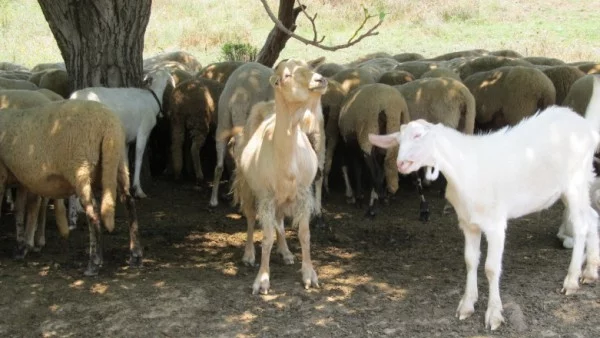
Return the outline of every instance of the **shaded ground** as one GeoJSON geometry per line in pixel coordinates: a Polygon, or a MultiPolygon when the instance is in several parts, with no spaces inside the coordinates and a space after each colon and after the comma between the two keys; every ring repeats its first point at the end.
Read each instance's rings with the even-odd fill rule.
{"type": "MultiPolygon", "coordinates": [[[[47,246],[41,254],[30,254],[23,263],[12,260],[14,229],[12,215],[3,216],[0,229],[0,337],[60,336],[65,337],[190,337],[379,337],[464,337],[487,336],[518,337],[600,337],[600,286],[584,286],[577,295],[566,297],[558,293],[570,259],[570,252],[561,248],[555,234],[560,222],[561,206],[511,222],[508,232],[501,285],[507,323],[494,333],[484,329],[484,317],[487,300],[487,283],[481,265],[479,276],[480,298],[472,318],[460,321],[453,316],[465,283],[462,234],[457,227],[455,217],[440,215],[443,202],[433,190],[428,191],[433,214],[429,223],[418,222],[418,201],[410,184],[405,182],[392,205],[382,208],[374,221],[363,218],[364,211],[345,204],[342,193],[337,192],[325,202],[327,220],[334,232],[312,231],[312,254],[321,285],[320,289],[304,290],[300,283],[300,263],[287,267],[274,252],[271,267],[271,293],[265,296],[251,296],[251,285],[258,269],[241,265],[246,222],[230,207],[222,206],[213,212],[207,211],[208,193],[195,191],[188,184],[158,180],[143,187],[152,198],[138,202],[142,239],[145,250],[144,267],[138,270],[127,267],[127,232],[123,209],[117,214],[117,231],[105,236],[105,264],[98,278],[84,278],[82,273],[86,263],[87,229],[77,228],[66,243],[58,238],[51,219],[47,246]]],[[[300,251],[295,230],[288,230],[288,243],[299,261],[300,251]]],[[[255,236],[258,256],[261,233],[255,236]]]]}

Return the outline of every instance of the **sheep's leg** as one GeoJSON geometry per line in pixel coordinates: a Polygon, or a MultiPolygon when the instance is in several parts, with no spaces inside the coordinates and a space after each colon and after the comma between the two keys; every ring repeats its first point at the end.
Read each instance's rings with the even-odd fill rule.
{"type": "Polygon", "coordinates": [[[80,210],[81,211],[83,211],[77,195],[71,195],[68,200],[68,211],[69,219],[68,221],[69,225],[69,229],[73,230],[77,227],[77,223],[80,210]]]}
{"type": "Polygon", "coordinates": [[[253,294],[267,294],[270,287],[270,257],[275,235],[275,230],[277,226],[277,221],[275,215],[275,207],[273,199],[259,202],[259,210],[258,214],[263,228],[262,251],[261,256],[261,262],[258,273],[253,284],[253,294]]]}
{"type": "Polygon", "coordinates": [[[255,258],[254,235],[254,230],[256,222],[256,213],[253,203],[245,203],[243,206],[243,212],[245,217],[247,221],[247,235],[244,253],[242,260],[245,265],[251,266],[255,266],[255,258]]]}
{"type": "Polygon", "coordinates": [[[13,193],[11,188],[10,188],[6,190],[5,194],[6,202],[9,206],[9,211],[14,211],[15,205],[14,199],[13,197],[13,193]]]}
{"type": "Polygon", "coordinates": [[[369,170],[370,178],[370,195],[369,206],[366,215],[367,217],[374,218],[376,214],[375,205],[377,200],[385,198],[385,181],[383,169],[379,162],[378,157],[373,155],[374,154],[363,153],[364,162],[369,170]]]}
{"type": "Polygon", "coordinates": [[[489,286],[489,292],[488,305],[485,317],[485,327],[493,330],[497,329],[504,321],[502,314],[503,307],[500,295],[499,286],[505,237],[506,221],[492,225],[492,229],[485,232],[488,245],[485,267],[485,271],[489,286]]]}
{"type": "Polygon", "coordinates": [[[185,135],[183,124],[174,116],[171,122],[171,159],[174,178],[177,181],[180,177],[183,166],[183,158],[182,149],[184,141],[184,133],[185,135]]]}
{"type": "Polygon", "coordinates": [[[301,211],[298,216],[298,235],[302,253],[302,265],[301,269],[304,288],[307,289],[310,287],[319,287],[318,278],[316,273],[312,264],[310,249],[310,231],[309,227],[310,209],[306,205],[304,210],[301,211]]]}
{"type": "Polygon", "coordinates": [[[25,244],[23,254],[23,259],[28,251],[34,251],[35,244],[34,239],[36,232],[38,229],[38,215],[40,211],[41,201],[41,196],[33,194],[27,191],[20,187],[18,193],[24,193],[26,196],[26,207],[25,230],[25,244]]]}
{"type": "Polygon", "coordinates": [[[147,196],[143,191],[141,185],[140,179],[141,169],[143,161],[143,157],[145,149],[149,134],[149,132],[140,131],[137,135],[136,140],[136,145],[135,160],[134,167],[135,165],[134,174],[133,186],[134,196],[141,198],[146,198],[147,196]]]}
{"type": "Polygon", "coordinates": [[[315,213],[314,218],[316,227],[321,229],[325,228],[325,223],[322,212],[322,201],[323,183],[323,179],[324,179],[322,170],[319,168],[316,175],[314,182],[314,186],[315,206],[315,213]]]}
{"type": "Polygon", "coordinates": [[[86,212],[89,232],[89,257],[88,266],[84,273],[85,276],[94,276],[98,274],[99,270],[103,263],[102,247],[101,226],[98,207],[96,202],[92,197],[89,200],[83,201],[86,212]]]}
{"type": "Polygon", "coordinates": [[[277,250],[282,256],[284,264],[290,265],[294,264],[295,258],[289,249],[286,240],[285,235],[284,220],[284,216],[278,216],[277,219],[276,236],[277,234],[277,250]]]}
{"type": "Polygon", "coordinates": [[[478,298],[477,275],[477,270],[479,263],[480,253],[481,231],[477,228],[472,226],[461,220],[460,221],[460,226],[463,231],[465,239],[464,255],[467,273],[465,292],[457,308],[456,315],[461,321],[471,316],[474,312],[474,305],[478,298]]]}
{"type": "Polygon", "coordinates": [[[40,252],[45,245],[45,232],[47,216],[47,212],[49,200],[46,196],[40,199],[40,204],[37,216],[37,224],[35,233],[33,251],[36,252],[40,252]]]}
{"type": "Polygon", "coordinates": [[[347,165],[343,165],[341,169],[342,171],[342,175],[344,180],[345,186],[345,192],[346,200],[348,204],[352,204],[356,203],[354,196],[354,193],[352,189],[348,172],[348,167],[347,165]]]}
{"type": "Polygon", "coordinates": [[[220,181],[222,176],[223,170],[225,153],[226,149],[226,142],[217,140],[216,143],[216,164],[214,174],[213,185],[212,189],[211,198],[209,204],[210,207],[214,207],[218,206],[218,197],[220,181]]]}
{"type": "MultiPolygon", "coordinates": [[[[586,192],[579,192],[573,189],[565,195],[564,199],[566,203],[568,211],[568,218],[572,225],[573,233],[573,246],[571,259],[567,275],[563,283],[562,292],[568,295],[575,293],[579,287],[579,279],[581,275],[581,268],[583,263],[585,247],[590,225],[597,224],[590,220],[590,213],[587,208],[589,208],[589,198],[587,189],[583,188],[581,190],[586,192]]],[[[595,251],[595,248],[590,248],[589,250],[595,251]]]]}
{"type": "Polygon", "coordinates": [[[25,218],[25,211],[27,199],[27,191],[22,188],[19,188],[16,195],[15,204],[15,215],[16,235],[17,245],[15,255],[15,259],[23,259],[27,252],[26,238],[24,222],[25,218]]]}
{"type": "Polygon", "coordinates": [[[590,206],[587,221],[589,222],[586,240],[586,266],[583,272],[582,279],[582,283],[587,284],[598,280],[598,267],[600,264],[600,247],[598,229],[598,215],[590,206]]]}
{"type": "Polygon", "coordinates": [[[204,175],[202,171],[200,156],[200,151],[206,140],[206,135],[200,134],[193,138],[190,150],[193,163],[196,181],[196,186],[199,188],[204,181],[204,175]]]}
{"type": "Polygon", "coordinates": [[[125,165],[125,160],[119,163],[117,174],[117,185],[118,189],[121,194],[121,200],[125,202],[126,208],[128,212],[130,243],[130,266],[137,267],[142,266],[142,261],[143,253],[138,230],[138,221],[135,200],[130,193],[129,186],[129,174],[128,169],[125,165]]]}
{"type": "Polygon", "coordinates": [[[424,195],[421,178],[417,171],[412,174],[415,177],[416,181],[417,188],[420,199],[420,207],[419,220],[424,222],[428,221],[430,212],[429,210],[428,203],[424,195]]]}

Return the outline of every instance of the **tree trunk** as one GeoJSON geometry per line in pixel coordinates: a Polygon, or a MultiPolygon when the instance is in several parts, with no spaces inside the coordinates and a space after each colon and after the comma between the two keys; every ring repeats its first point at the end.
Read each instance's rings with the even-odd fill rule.
{"type": "Polygon", "coordinates": [[[71,91],[92,86],[117,87],[139,87],[142,81],[144,36],[150,15],[152,0],[37,0],[61,51],[69,77],[71,91]]]}
{"type": "MultiPolygon", "coordinates": [[[[272,67],[278,58],[281,52],[284,48],[290,36],[279,29],[275,26],[269,34],[266,41],[258,55],[256,62],[260,63],[268,67],[272,67]]],[[[296,0],[280,0],[278,14],[278,18],[283,24],[286,27],[293,32],[296,27],[295,22],[302,9],[301,7],[293,7],[296,0]]]]}

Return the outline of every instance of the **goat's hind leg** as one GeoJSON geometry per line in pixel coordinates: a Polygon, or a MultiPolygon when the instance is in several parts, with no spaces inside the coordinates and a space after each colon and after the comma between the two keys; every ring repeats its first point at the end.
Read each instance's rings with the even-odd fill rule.
{"type": "Polygon", "coordinates": [[[598,269],[600,262],[599,233],[598,235],[598,216],[595,210],[590,207],[588,211],[588,216],[587,220],[589,223],[586,239],[586,265],[582,277],[582,284],[588,284],[594,282],[599,279],[598,273],[598,269]]]}
{"type": "Polygon", "coordinates": [[[290,265],[294,264],[295,258],[289,249],[287,243],[285,236],[284,217],[278,215],[277,220],[276,234],[277,236],[277,250],[282,256],[285,265],[290,265]]]}
{"type": "Polygon", "coordinates": [[[261,262],[258,273],[253,284],[252,289],[252,294],[267,294],[270,287],[270,257],[275,235],[275,228],[277,227],[276,218],[276,209],[274,199],[259,200],[258,213],[263,229],[262,251],[261,256],[261,262]]]}
{"type": "Polygon", "coordinates": [[[209,207],[217,207],[219,203],[219,193],[220,181],[222,177],[225,159],[226,146],[227,146],[226,142],[222,140],[217,140],[215,145],[216,149],[216,164],[214,172],[213,185],[211,194],[211,198],[209,202],[209,207]]]}
{"type": "Polygon", "coordinates": [[[474,312],[474,305],[478,298],[477,274],[477,270],[479,263],[480,253],[481,231],[473,225],[472,225],[460,220],[460,226],[464,234],[465,240],[464,253],[464,257],[466,265],[467,275],[465,291],[456,311],[456,315],[461,321],[471,316],[474,312]]]}
{"type": "Polygon", "coordinates": [[[489,286],[488,305],[485,316],[485,327],[494,330],[496,329],[505,321],[502,315],[503,307],[500,295],[500,291],[499,287],[502,264],[502,259],[505,241],[506,220],[500,220],[491,225],[485,232],[488,245],[485,267],[485,271],[489,286]]]}
{"type": "Polygon", "coordinates": [[[564,198],[568,212],[569,221],[572,225],[573,233],[573,246],[571,259],[567,275],[563,283],[562,292],[568,295],[575,293],[579,287],[579,279],[581,275],[585,249],[586,241],[591,245],[588,249],[588,257],[590,265],[586,279],[592,279],[597,278],[598,254],[598,229],[590,229],[594,226],[597,226],[597,222],[594,217],[595,213],[589,204],[589,197],[586,189],[576,189],[574,188],[565,194],[564,198]],[[595,274],[591,271],[594,265],[596,268],[595,274]]]}
{"type": "Polygon", "coordinates": [[[301,269],[304,288],[307,289],[310,287],[319,287],[318,278],[312,263],[310,249],[310,234],[309,221],[313,206],[312,203],[310,189],[307,189],[299,194],[296,204],[298,203],[293,222],[298,225],[298,235],[301,247],[302,255],[302,265],[301,269]]]}

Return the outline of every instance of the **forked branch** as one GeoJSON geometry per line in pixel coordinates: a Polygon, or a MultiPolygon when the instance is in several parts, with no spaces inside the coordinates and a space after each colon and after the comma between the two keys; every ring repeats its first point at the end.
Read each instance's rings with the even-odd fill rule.
{"type": "Polygon", "coordinates": [[[276,16],[271,9],[266,0],[260,0],[264,7],[268,15],[280,30],[292,37],[306,44],[314,46],[324,50],[333,51],[350,47],[356,44],[365,38],[370,36],[374,36],[380,34],[375,30],[383,23],[384,13],[379,14],[379,21],[366,31],[360,35],[358,35],[364,28],[367,22],[371,19],[377,17],[376,15],[369,14],[368,10],[363,7],[364,13],[364,17],[363,21],[346,43],[331,46],[325,45],[322,43],[326,36],[323,36],[319,39],[315,22],[318,14],[311,16],[305,11],[306,6],[301,3],[300,0],[296,0],[306,18],[307,17],[311,24],[313,32],[313,36],[312,40],[301,36],[288,29],[276,16]]]}

